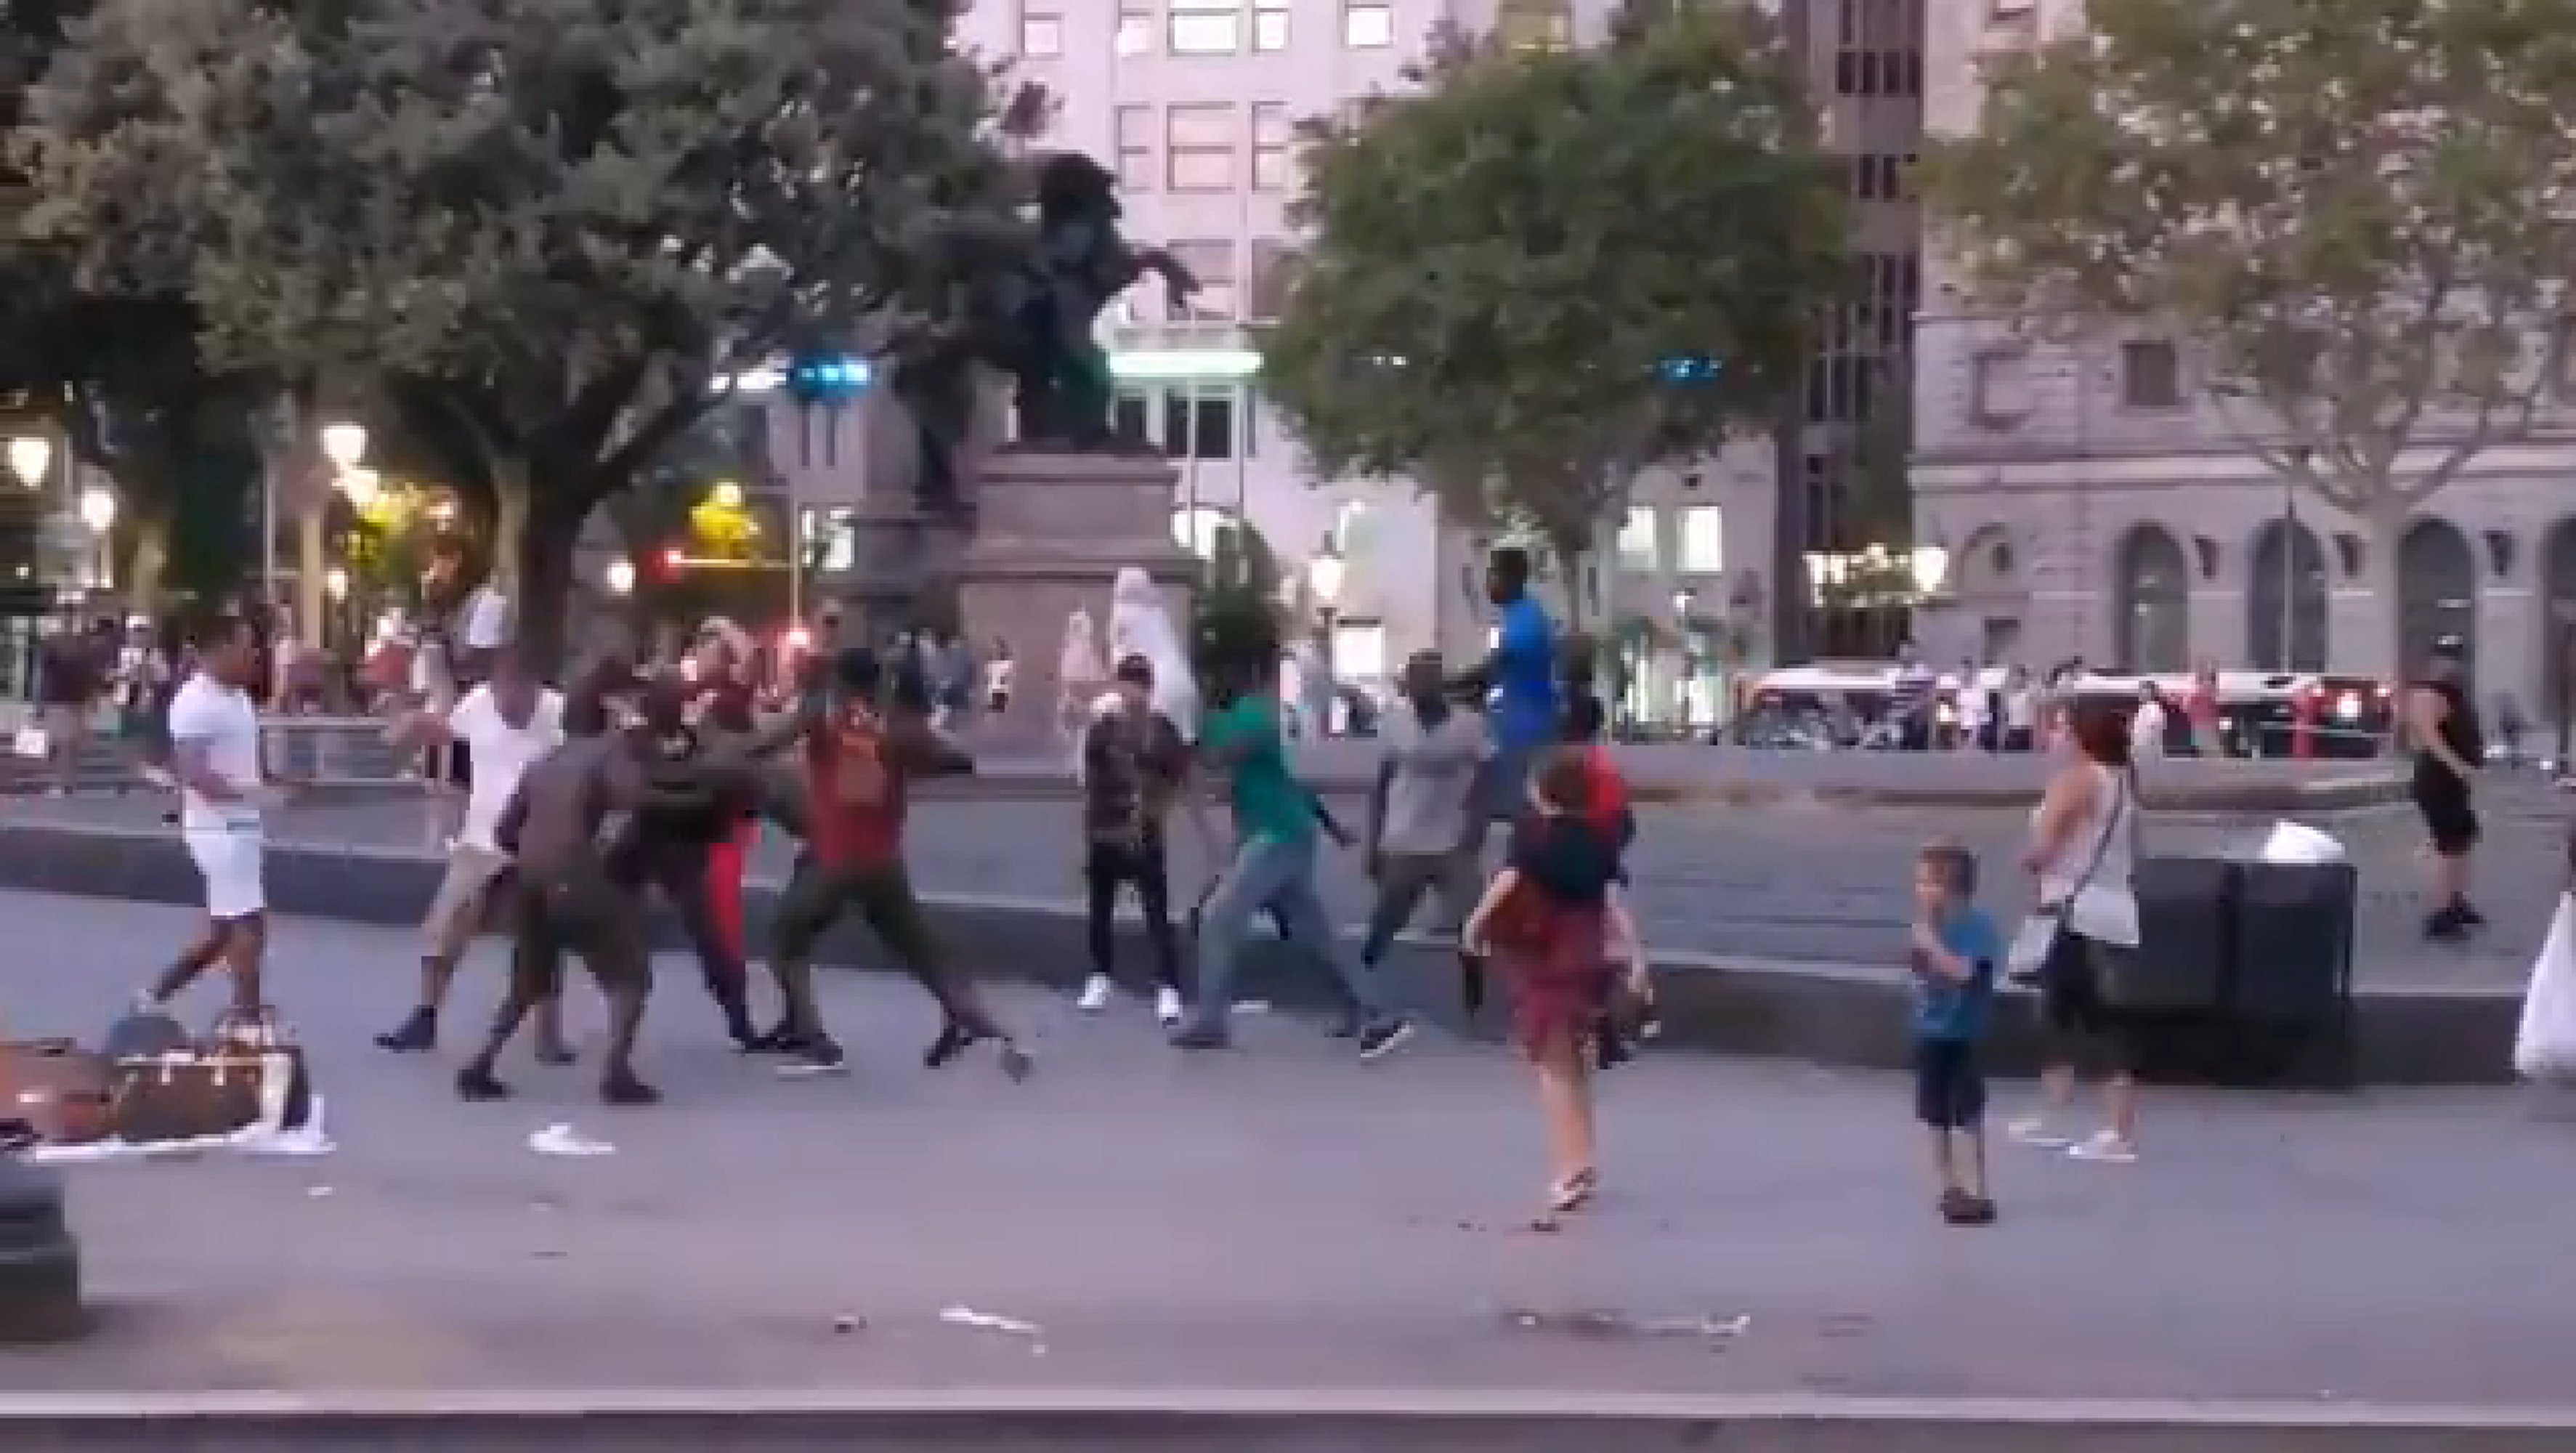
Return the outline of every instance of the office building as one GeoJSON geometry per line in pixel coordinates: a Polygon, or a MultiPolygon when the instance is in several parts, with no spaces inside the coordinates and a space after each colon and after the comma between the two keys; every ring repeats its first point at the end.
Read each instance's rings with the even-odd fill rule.
{"type": "MultiPolygon", "coordinates": [[[[1928,645],[1939,651],[2042,665],[2080,655],[2092,663],[2171,671],[2202,659],[2237,668],[2331,668],[2382,674],[2417,669],[2434,639],[2454,635],[2471,644],[2483,701],[2510,693],[2541,720],[2555,715],[2576,608],[2576,500],[2561,484],[2576,467],[2576,442],[2563,426],[2486,450],[2417,514],[2394,553],[2400,624],[2392,661],[2367,525],[2287,483],[2236,440],[2243,418],[2221,413],[2197,378],[2187,339],[2109,326],[2077,341],[2032,341],[1978,308],[1946,262],[1935,257],[1919,331],[1914,489],[1920,536],[1948,550],[1951,580],[1943,608],[1925,614],[1928,645]]],[[[1928,124],[1936,133],[1973,127],[1982,103],[1976,58],[2080,22],[2072,0],[1962,0],[1933,8],[1927,48],[1928,124]]],[[[2407,467],[2427,467],[2456,435],[2438,421],[2424,428],[2407,467]]]]}

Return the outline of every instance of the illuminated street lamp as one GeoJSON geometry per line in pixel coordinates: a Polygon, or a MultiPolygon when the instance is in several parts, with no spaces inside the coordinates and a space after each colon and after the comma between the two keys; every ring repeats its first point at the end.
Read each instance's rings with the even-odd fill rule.
{"type": "Polygon", "coordinates": [[[631,593],[636,583],[636,568],[631,560],[619,559],[609,563],[604,572],[604,584],[612,594],[623,596],[631,593]]]}
{"type": "Polygon", "coordinates": [[[356,469],[364,460],[369,442],[369,432],[364,425],[352,422],[338,422],[323,426],[320,431],[320,441],[324,456],[340,471],[345,472],[356,469]]]}
{"type": "Polygon", "coordinates": [[[19,436],[9,440],[7,447],[8,467],[22,485],[30,489],[40,488],[48,476],[54,448],[50,440],[40,436],[19,436]]]}
{"type": "Polygon", "coordinates": [[[719,481],[711,487],[707,501],[720,509],[739,510],[745,506],[745,493],[741,484],[731,481],[719,481]]]}
{"type": "Polygon", "coordinates": [[[82,491],[78,501],[78,514],[85,525],[94,533],[103,536],[112,530],[118,514],[118,502],[113,492],[107,488],[93,486],[82,491]]]}
{"type": "Polygon", "coordinates": [[[343,468],[338,479],[338,487],[353,509],[361,511],[368,510],[382,495],[382,477],[378,470],[360,465],[343,468]]]}
{"type": "Polygon", "coordinates": [[[1307,580],[1320,613],[1325,617],[1328,628],[1333,615],[1337,612],[1348,566],[1339,553],[1328,546],[1310,559],[1307,566],[1307,580]]]}
{"type": "Polygon", "coordinates": [[[352,583],[349,573],[344,567],[333,566],[327,571],[324,582],[326,595],[336,604],[346,600],[352,583]]]}

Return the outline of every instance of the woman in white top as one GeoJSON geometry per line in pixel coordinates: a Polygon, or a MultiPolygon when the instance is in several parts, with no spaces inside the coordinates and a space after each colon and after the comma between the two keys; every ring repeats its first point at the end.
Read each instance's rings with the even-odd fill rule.
{"type": "Polygon", "coordinates": [[[2137,812],[2127,716],[2115,709],[2078,711],[2073,722],[2072,751],[2052,776],[2033,821],[2032,844],[2024,862],[2037,881],[2040,905],[2066,905],[2065,925],[2038,974],[2046,1041],[2042,1112],[2007,1127],[2014,1140],[2067,1152],[2080,1159],[2126,1163],[2135,1159],[2136,1038],[2117,1005],[2106,1000],[2101,952],[2135,951],[2140,935],[2134,884],[2137,812]],[[2107,1061],[2106,1127],[2088,1139],[2073,1140],[2053,1123],[2071,1113],[2077,1056],[2095,1046],[2107,1061]]]}
{"type": "Polygon", "coordinates": [[[2161,690],[2152,683],[2142,683],[2139,689],[2138,704],[2129,722],[2128,733],[2133,756],[2152,759],[2164,757],[2171,715],[2161,690]]]}

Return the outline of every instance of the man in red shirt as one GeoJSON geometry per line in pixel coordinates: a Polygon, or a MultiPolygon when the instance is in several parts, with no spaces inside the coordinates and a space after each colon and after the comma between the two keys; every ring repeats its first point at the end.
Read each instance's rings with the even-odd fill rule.
{"type": "Polygon", "coordinates": [[[776,907],[772,960],[784,1005],[784,1022],[760,1047],[791,1058],[791,1073],[828,1073],[844,1069],[844,1052],[824,1029],[813,991],[812,958],[815,945],[846,909],[856,909],[886,951],[914,976],[941,1006],[944,1025],[924,1058],[932,1068],[944,1065],[973,1043],[999,1041],[1004,1070],[1017,1080],[1029,1072],[1029,1059],[995,1021],[974,987],[943,960],[911,885],[901,853],[909,784],[913,777],[972,772],[972,761],[932,730],[921,712],[901,706],[881,711],[876,703],[885,673],[872,651],[853,647],[834,662],[835,691],[813,690],[806,694],[799,738],[809,801],[807,847],[776,907]]]}

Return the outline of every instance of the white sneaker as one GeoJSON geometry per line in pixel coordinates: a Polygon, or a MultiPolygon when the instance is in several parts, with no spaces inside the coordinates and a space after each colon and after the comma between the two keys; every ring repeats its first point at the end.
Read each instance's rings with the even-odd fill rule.
{"type": "Polygon", "coordinates": [[[1095,974],[1090,976],[1076,1001],[1076,1007],[1085,1012],[1099,1012],[1107,1007],[1114,995],[1114,984],[1108,976],[1095,974]]]}
{"type": "Polygon", "coordinates": [[[2006,1131],[2008,1138],[2017,1143],[2047,1149],[2065,1149],[2070,1145],[2072,1137],[2054,1130],[2042,1116],[2030,1116],[2010,1121],[2006,1131]]]}
{"type": "Polygon", "coordinates": [[[2117,1164],[2133,1164],[2138,1159],[2134,1143],[2106,1128],[2086,1140],[2071,1146],[2067,1152],[2071,1158],[2093,1162],[2117,1164]]]}
{"type": "Polygon", "coordinates": [[[1184,1017],[1185,1006],[1181,995],[1173,988],[1167,986],[1158,990],[1156,1001],[1156,1015],[1160,1024],[1167,1028],[1177,1026],[1184,1017]]]}

